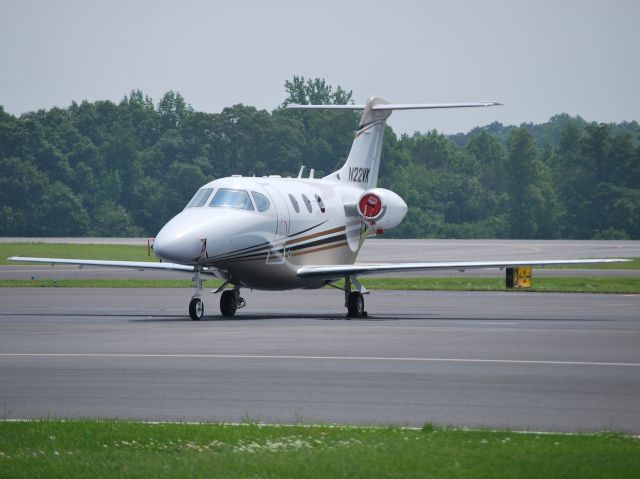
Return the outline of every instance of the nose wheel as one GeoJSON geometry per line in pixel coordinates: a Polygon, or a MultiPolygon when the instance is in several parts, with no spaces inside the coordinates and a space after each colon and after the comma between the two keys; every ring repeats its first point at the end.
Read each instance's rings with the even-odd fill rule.
{"type": "Polygon", "coordinates": [[[196,269],[193,279],[194,293],[190,301],[188,310],[190,318],[195,321],[199,320],[203,317],[204,311],[204,305],[202,299],[202,292],[203,288],[201,276],[201,269],[196,269]]]}
{"type": "Polygon", "coordinates": [[[204,311],[204,305],[202,300],[198,297],[193,297],[189,304],[189,315],[192,320],[196,321],[201,319],[203,315],[204,311]]]}

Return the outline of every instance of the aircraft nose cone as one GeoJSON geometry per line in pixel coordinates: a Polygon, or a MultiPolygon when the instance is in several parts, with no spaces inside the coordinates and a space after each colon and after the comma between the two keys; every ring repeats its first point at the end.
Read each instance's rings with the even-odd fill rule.
{"type": "Polygon", "coordinates": [[[154,242],[154,254],[162,259],[178,263],[192,264],[205,254],[206,238],[203,232],[194,229],[194,224],[189,218],[185,218],[178,215],[163,227],[161,231],[158,233],[154,242]]]}
{"type": "Polygon", "coordinates": [[[193,263],[200,255],[202,243],[199,239],[179,237],[160,232],[157,236],[154,242],[154,254],[162,259],[180,263],[193,263]]]}

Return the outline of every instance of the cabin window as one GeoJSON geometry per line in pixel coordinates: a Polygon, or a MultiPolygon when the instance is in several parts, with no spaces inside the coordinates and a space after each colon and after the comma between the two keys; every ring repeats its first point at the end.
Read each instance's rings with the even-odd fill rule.
{"type": "Polygon", "coordinates": [[[254,208],[248,193],[243,190],[237,190],[222,188],[217,190],[210,204],[213,207],[226,207],[250,210],[254,210],[254,208]]]}
{"type": "Polygon", "coordinates": [[[264,195],[257,192],[251,192],[251,194],[254,200],[256,207],[259,212],[263,212],[267,211],[270,207],[270,202],[268,198],[264,195]]]}
{"type": "Polygon", "coordinates": [[[326,209],[324,204],[320,196],[316,194],[315,197],[315,198],[322,213],[325,213],[326,209]]]}
{"type": "Polygon", "coordinates": [[[300,210],[298,202],[295,197],[291,194],[289,194],[289,197],[294,209],[297,214],[298,212],[299,214],[300,210]]]}
{"type": "Polygon", "coordinates": [[[312,207],[311,202],[307,196],[303,194],[302,197],[303,200],[309,213],[313,212],[312,211],[312,207]]]}
{"type": "Polygon", "coordinates": [[[196,192],[196,193],[187,205],[186,208],[197,207],[201,207],[205,204],[214,188],[202,188],[196,192]]]}

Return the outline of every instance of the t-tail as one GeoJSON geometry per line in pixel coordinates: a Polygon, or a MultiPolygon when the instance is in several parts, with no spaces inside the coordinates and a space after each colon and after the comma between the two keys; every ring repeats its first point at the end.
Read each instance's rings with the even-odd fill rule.
{"type": "Polygon", "coordinates": [[[470,103],[409,104],[392,104],[383,98],[374,96],[369,99],[365,105],[306,105],[290,104],[287,108],[296,109],[358,110],[363,111],[350,152],[344,165],[338,170],[326,176],[325,179],[332,179],[336,181],[348,183],[366,190],[377,187],[381,151],[386,121],[394,110],[455,108],[497,106],[501,104],[493,101],[470,103]]]}

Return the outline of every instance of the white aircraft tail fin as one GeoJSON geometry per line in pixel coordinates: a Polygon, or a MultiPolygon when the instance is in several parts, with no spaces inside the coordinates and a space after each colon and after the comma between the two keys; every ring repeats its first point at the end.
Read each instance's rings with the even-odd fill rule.
{"type": "Polygon", "coordinates": [[[494,101],[470,103],[405,104],[392,104],[383,98],[374,96],[369,99],[365,105],[305,105],[291,104],[286,107],[293,109],[357,110],[364,110],[350,151],[344,166],[324,178],[352,184],[366,190],[377,186],[381,150],[385,124],[393,110],[458,108],[496,106],[501,104],[494,101]]]}

